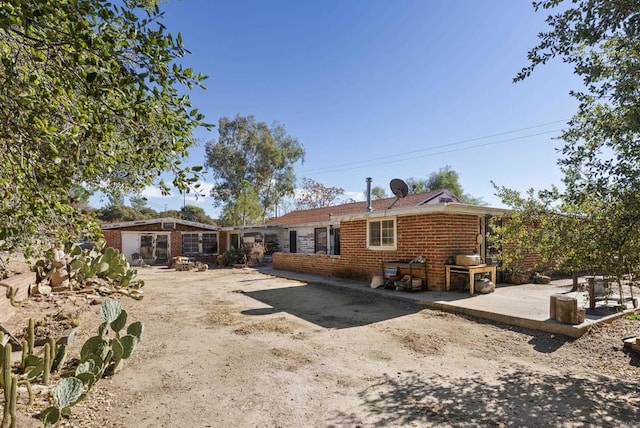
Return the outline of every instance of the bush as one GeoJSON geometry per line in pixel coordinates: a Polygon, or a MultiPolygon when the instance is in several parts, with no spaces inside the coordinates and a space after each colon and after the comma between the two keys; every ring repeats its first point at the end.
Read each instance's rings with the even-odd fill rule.
{"type": "Polygon", "coordinates": [[[234,264],[243,263],[243,255],[238,249],[232,248],[227,250],[218,257],[222,262],[222,266],[229,266],[234,264]]]}

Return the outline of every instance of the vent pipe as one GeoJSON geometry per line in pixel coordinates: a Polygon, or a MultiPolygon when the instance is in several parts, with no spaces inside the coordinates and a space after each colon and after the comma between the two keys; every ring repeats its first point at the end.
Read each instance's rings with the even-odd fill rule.
{"type": "Polygon", "coordinates": [[[366,197],[367,201],[366,212],[370,212],[372,211],[371,200],[371,186],[372,178],[367,176],[366,181],[367,185],[366,190],[366,197]]]}

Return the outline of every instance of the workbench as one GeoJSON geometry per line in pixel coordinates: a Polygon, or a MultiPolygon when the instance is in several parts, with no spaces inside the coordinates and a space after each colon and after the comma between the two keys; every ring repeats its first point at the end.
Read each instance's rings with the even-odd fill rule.
{"type": "Polygon", "coordinates": [[[451,273],[453,273],[469,275],[469,286],[470,294],[474,296],[474,289],[475,275],[477,274],[490,273],[492,282],[496,285],[496,279],[497,267],[494,265],[489,265],[484,264],[473,266],[451,265],[445,265],[446,272],[445,273],[446,280],[445,281],[445,287],[446,291],[450,291],[450,279],[451,273]]]}

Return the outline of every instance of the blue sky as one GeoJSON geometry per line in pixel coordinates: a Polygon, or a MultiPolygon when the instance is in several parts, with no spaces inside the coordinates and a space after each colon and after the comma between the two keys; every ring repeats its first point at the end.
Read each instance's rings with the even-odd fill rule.
{"type": "MultiPolygon", "coordinates": [[[[350,197],[362,197],[366,177],[373,177],[373,185],[387,188],[391,178],[425,177],[449,164],[458,173],[465,192],[484,199],[491,206],[501,206],[490,182],[521,190],[560,184],[561,174],[556,165],[558,141],[554,139],[574,112],[577,104],[567,93],[580,85],[567,66],[557,61],[543,67],[525,82],[511,83],[514,76],[526,63],[526,53],[537,43],[537,33],[546,29],[545,13],[535,13],[529,1],[497,0],[414,1],[342,0],[248,1],[170,0],[160,5],[166,13],[164,23],[172,34],[180,32],[191,53],[182,63],[208,75],[207,90],[191,93],[193,104],[214,124],[221,116],[254,115],[258,121],[283,123],[291,135],[297,137],[307,151],[304,164],[295,165],[298,178],[308,177],[325,185],[342,187],[350,197]]],[[[163,199],[154,189],[146,189],[150,207],[157,210],[181,208],[184,199],[179,195],[163,199]]],[[[191,149],[188,164],[204,164],[204,142],[217,138],[217,128],[210,131],[199,130],[195,135],[202,143],[191,149]]],[[[186,202],[203,207],[214,218],[219,214],[208,197],[193,201],[188,195],[186,202]]],[[[101,205],[95,197],[91,205],[101,205]]]]}

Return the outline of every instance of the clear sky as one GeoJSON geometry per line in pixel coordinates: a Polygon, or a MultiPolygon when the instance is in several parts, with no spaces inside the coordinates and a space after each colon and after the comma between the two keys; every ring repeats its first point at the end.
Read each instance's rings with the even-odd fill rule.
{"type": "MultiPolygon", "coordinates": [[[[568,67],[558,61],[542,67],[524,82],[512,83],[513,76],[527,63],[527,51],[537,43],[537,33],[546,29],[544,12],[535,13],[529,0],[462,0],[440,1],[418,0],[225,0],[170,0],[160,4],[166,14],[164,23],[172,34],[180,33],[191,54],[182,63],[209,76],[206,90],[191,93],[193,104],[214,124],[221,116],[254,115],[258,121],[282,123],[304,145],[307,154],[304,163],[296,165],[297,178],[308,177],[327,186],[343,187],[349,197],[362,197],[366,176],[387,190],[391,178],[425,178],[448,164],[459,173],[464,192],[484,199],[490,206],[501,206],[490,182],[521,190],[560,184],[561,174],[556,164],[559,141],[554,139],[577,108],[568,91],[581,85],[568,67]]],[[[180,195],[164,199],[153,189],[145,190],[149,206],[157,210],[181,208],[184,200],[180,195]]],[[[204,142],[217,138],[217,128],[195,133],[201,143],[190,151],[189,164],[205,164],[204,142]]],[[[185,203],[199,205],[215,218],[219,214],[208,197],[194,201],[187,195],[185,203]]],[[[95,197],[91,205],[101,205],[95,197]]]]}

